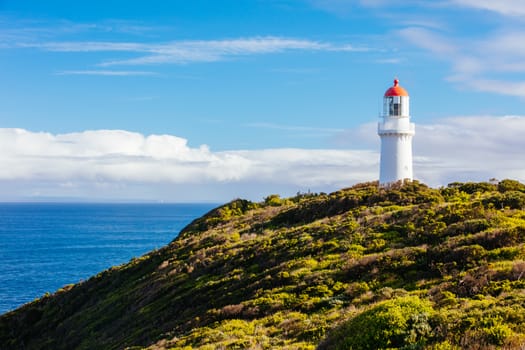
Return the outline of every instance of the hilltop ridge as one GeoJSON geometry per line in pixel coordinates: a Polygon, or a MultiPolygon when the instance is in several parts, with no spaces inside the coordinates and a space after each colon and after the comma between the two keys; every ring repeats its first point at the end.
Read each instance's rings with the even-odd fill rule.
{"type": "Polygon", "coordinates": [[[80,284],[68,286],[0,317],[0,342],[2,349],[312,349],[521,349],[525,344],[525,185],[513,180],[504,180],[497,183],[453,183],[444,188],[433,189],[416,181],[383,189],[374,182],[361,184],[329,194],[299,194],[289,199],[270,194],[261,204],[238,199],[217,208],[188,225],[173,242],[163,248],[101,273],[80,284]]]}

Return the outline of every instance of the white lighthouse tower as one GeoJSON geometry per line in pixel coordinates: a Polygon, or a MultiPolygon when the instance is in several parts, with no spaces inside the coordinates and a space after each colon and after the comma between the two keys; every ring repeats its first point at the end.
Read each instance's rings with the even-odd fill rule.
{"type": "Polygon", "coordinates": [[[386,186],[398,181],[413,180],[412,153],[412,138],[415,133],[415,127],[414,123],[410,123],[409,106],[409,96],[406,90],[400,86],[398,79],[394,79],[394,86],[389,88],[384,95],[384,99],[382,119],[378,124],[378,134],[381,140],[380,171],[380,175],[379,182],[381,186],[386,186]]]}

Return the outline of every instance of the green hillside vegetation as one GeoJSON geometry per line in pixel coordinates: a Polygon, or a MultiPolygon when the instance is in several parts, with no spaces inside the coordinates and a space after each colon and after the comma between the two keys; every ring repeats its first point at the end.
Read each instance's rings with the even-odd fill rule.
{"type": "Polygon", "coordinates": [[[214,210],[190,224],[167,246],[121,266],[112,268],[77,285],[71,285],[0,317],[0,349],[282,349],[524,349],[525,343],[525,185],[509,179],[497,183],[454,183],[444,188],[433,189],[417,182],[396,185],[389,189],[379,189],[376,183],[364,183],[329,194],[301,194],[285,200],[273,194],[260,203],[237,199],[214,210]]]}

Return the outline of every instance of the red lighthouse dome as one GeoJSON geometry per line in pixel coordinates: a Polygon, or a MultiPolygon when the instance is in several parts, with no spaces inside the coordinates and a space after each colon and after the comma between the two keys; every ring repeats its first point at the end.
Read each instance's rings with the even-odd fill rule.
{"type": "Polygon", "coordinates": [[[399,80],[396,78],[394,81],[394,86],[390,87],[385,93],[384,95],[385,97],[396,96],[409,96],[406,90],[400,86],[399,85],[399,80]]]}

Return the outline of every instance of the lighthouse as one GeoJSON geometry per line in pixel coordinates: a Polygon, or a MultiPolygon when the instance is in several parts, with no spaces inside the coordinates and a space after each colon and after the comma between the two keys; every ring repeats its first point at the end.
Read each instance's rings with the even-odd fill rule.
{"type": "Polygon", "coordinates": [[[394,79],[394,85],[387,90],[384,95],[382,119],[378,124],[378,134],[381,140],[380,171],[380,175],[379,180],[380,186],[387,186],[398,181],[409,181],[413,180],[412,154],[412,138],[415,133],[415,127],[414,123],[410,123],[409,104],[409,96],[406,90],[400,86],[398,79],[394,79]]]}

